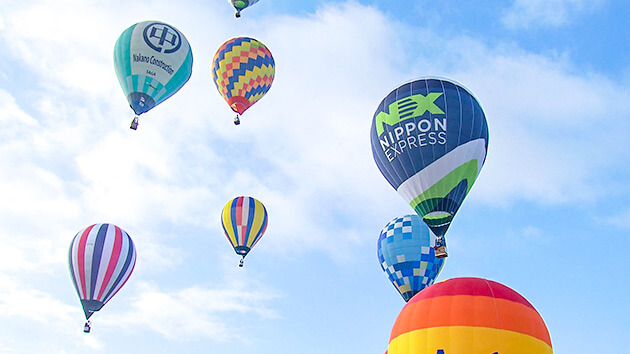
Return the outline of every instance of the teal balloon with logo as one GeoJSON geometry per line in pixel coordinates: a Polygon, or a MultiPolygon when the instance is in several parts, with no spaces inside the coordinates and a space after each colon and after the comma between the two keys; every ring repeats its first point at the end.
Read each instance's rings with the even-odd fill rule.
{"type": "Polygon", "coordinates": [[[143,21],[135,24],[125,30],[117,40],[114,50],[114,66],[121,87],[134,113],[138,116],[150,110],[177,92],[190,78],[192,71],[193,58],[190,44],[184,35],[176,28],[163,22],[155,21],[143,21]]]}

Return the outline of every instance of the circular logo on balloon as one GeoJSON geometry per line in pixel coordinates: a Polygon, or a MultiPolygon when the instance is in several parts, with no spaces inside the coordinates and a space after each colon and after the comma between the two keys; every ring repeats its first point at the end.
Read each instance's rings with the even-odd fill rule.
{"type": "Polygon", "coordinates": [[[145,42],[149,47],[158,52],[168,54],[176,52],[181,47],[182,41],[181,37],[178,31],[173,27],[164,23],[159,22],[155,22],[146,26],[143,33],[143,37],[145,42]]]}

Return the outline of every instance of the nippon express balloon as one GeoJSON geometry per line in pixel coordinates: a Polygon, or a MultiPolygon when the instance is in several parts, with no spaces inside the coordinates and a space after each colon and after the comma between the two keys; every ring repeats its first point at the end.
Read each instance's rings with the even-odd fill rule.
{"type": "Polygon", "coordinates": [[[87,321],[84,327],[84,332],[88,333],[91,329],[89,320],[93,313],[100,310],[121,288],[129,278],[134,268],[136,257],[136,252],[134,244],[130,236],[119,227],[112,224],[94,224],[83,229],[76,234],[71,243],[69,253],[69,262],[70,274],[81,303],[87,321]]]}
{"type": "Polygon", "coordinates": [[[265,206],[258,200],[252,197],[244,196],[239,196],[227,202],[222,211],[221,220],[222,225],[225,235],[237,254],[242,257],[238,266],[243,267],[244,258],[261,238],[266,230],[268,222],[268,215],[265,206]]]}
{"type": "Polygon", "coordinates": [[[488,127],[484,113],[475,97],[461,85],[446,79],[430,78],[420,79],[401,85],[386,96],[379,105],[373,117],[371,129],[371,142],[373,157],[380,171],[390,184],[410,205],[437,236],[436,249],[442,248],[438,257],[446,257],[444,236],[455,215],[476,179],[485,161],[488,144],[488,127]]]}
{"type": "Polygon", "coordinates": [[[268,48],[258,40],[247,37],[236,37],[227,41],[220,46],[214,56],[212,69],[213,81],[218,91],[233,111],[237,113],[234,122],[237,126],[240,122],[240,116],[249,108],[263,97],[270,90],[275,74],[275,63],[272,55],[268,48]]]}
{"type": "Polygon", "coordinates": [[[444,264],[445,259],[436,257],[434,249],[436,237],[418,215],[413,214],[392,219],[382,230],[377,243],[377,255],[381,267],[405,301],[409,301],[413,296],[428,286],[433,284],[444,264]]]}
{"type": "Polygon", "coordinates": [[[139,115],[143,114],[173,95],[187,82],[191,75],[193,60],[192,52],[189,43],[183,34],[173,26],[159,21],[145,21],[133,25],[124,31],[117,40],[114,50],[114,60],[115,70],[121,87],[128,101],[136,116],[132,122],[131,129],[137,129],[139,115]]]}
{"type": "Polygon", "coordinates": [[[478,354],[553,354],[551,339],[547,328],[541,316],[525,298],[507,286],[493,281],[477,278],[455,278],[431,285],[412,298],[399,313],[391,332],[388,350],[388,354],[453,354],[457,353],[478,354]]]}
{"type": "Polygon", "coordinates": [[[229,3],[235,8],[236,12],[235,14],[236,18],[240,18],[241,14],[239,13],[244,9],[258,2],[260,0],[228,0],[229,3]]]}

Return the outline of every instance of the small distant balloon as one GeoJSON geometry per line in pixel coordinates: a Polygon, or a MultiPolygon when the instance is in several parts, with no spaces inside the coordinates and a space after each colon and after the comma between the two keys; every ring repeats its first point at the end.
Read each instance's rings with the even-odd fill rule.
{"type": "Polygon", "coordinates": [[[272,55],[268,48],[258,40],[247,37],[235,37],[222,44],[215,54],[212,67],[213,81],[218,91],[233,111],[237,113],[234,123],[240,125],[240,116],[249,108],[263,97],[270,90],[275,74],[275,63],[272,55]]]}
{"type": "Polygon", "coordinates": [[[244,9],[258,2],[260,0],[228,0],[231,5],[236,9],[236,13],[235,14],[236,18],[240,18],[241,17],[241,13],[240,12],[244,9]]]}
{"type": "Polygon", "coordinates": [[[150,110],[177,92],[191,78],[193,59],[191,48],[188,41],[180,31],[171,25],[157,21],[145,21],[133,25],[124,31],[117,40],[114,50],[114,60],[115,70],[121,87],[135,115],[130,129],[137,129],[138,121],[138,116],[150,110]]]}
{"type": "Polygon", "coordinates": [[[428,286],[433,284],[444,265],[445,259],[436,257],[434,249],[436,238],[419,216],[413,214],[392,219],[382,230],[377,243],[377,255],[381,267],[405,301],[409,301],[413,296],[428,286]]]}
{"type": "Polygon", "coordinates": [[[261,238],[266,230],[268,222],[268,215],[265,206],[258,200],[252,197],[244,196],[239,196],[227,202],[222,211],[221,220],[222,225],[225,235],[237,254],[242,257],[238,266],[243,266],[243,262],[245,257],[261,238]]]}
{"type": "Polygon", "coordinates": [[[103,224],[95,224],[87,227],[77,233],[71,243],[69,253],[69,262],[70,274],[81,303],[87,321],[83,329],[87,334],[90,330],[90,324],[89,320],[93,313],[100,310],[121,288],[129,278],[134,268],[136,259],[136,249],[130,236],[118,226],[108,223],[103,224]]]}

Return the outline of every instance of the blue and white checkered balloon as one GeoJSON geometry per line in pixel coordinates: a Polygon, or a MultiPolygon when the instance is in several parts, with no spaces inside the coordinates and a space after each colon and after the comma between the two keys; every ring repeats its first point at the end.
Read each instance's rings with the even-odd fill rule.
{"type": "Polygon", "coordinates": [[[445,258],[436,258],[434,249],[436,237],[418,215],[413,214],[393,219],[381,231],[377,246],[378,259],[383,270],[388,276],[392,283],[400,293],[405,301],[409,301],[413,296],[434,282],[443,266],[445,258]]]}

